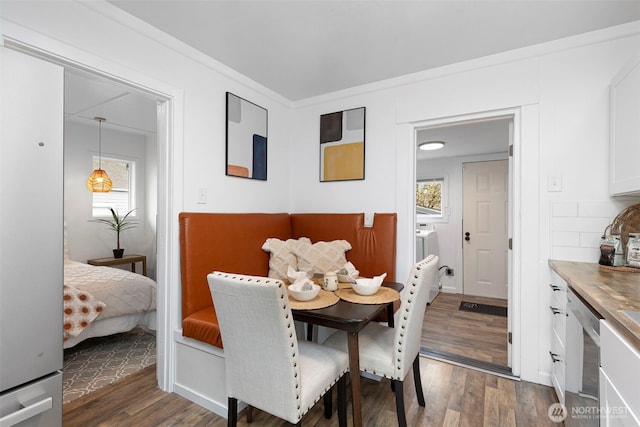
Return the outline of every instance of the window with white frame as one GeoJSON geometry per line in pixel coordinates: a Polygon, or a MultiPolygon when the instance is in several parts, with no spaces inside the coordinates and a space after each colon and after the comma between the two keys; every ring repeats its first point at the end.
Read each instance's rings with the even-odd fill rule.
{"type": "Polygon", "coordinates": [[[418,221],[440,220],[444,219],[443,211],[445,192],[445,181],[444,177],[437,177],[435,178],[419,179],[416,183],[416,213],[418,221]]]}
{"type": "MultiPolygon", "coordinates": [[[[113,185],[111,191],[106,193],[92,193],[93,197],[92,204],[92,217],[105,217],[112,216],[109,209],[112,208],[119,214],[123,215],[136,207],[134,194],[135,182],[135,161],[126,159],[110,158],[101,157],[101,168],[105,170],[111,179],[113,185]]],[[[100,160],[98,156],[93,156],[93,169],[98,169],[100,160]]],[[[135,217],[135,211],[130,215],[135,217]]]]}

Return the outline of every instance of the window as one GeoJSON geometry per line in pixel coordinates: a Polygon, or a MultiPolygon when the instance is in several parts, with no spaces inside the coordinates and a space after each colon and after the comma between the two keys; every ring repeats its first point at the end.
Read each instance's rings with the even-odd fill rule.
{"type": "Polygon", "coordinates": [[[433,219],[442,219],[443,217],[444,177],[439,177],[437,178],[421,179],[416,182],[416,211],[418,222],[433,219]]]}
{"type": "MultiPolygon", "coordinates": [[[[113,184],[112,191],[105,193],[92,193],[93,197],[92,206],[92,217],[100,217],[111,216],[109,209],[112,208],[121,215],[135,208],[134,188],[135,166],[135,162],[130,160],[102,157],[101,164],[103,170],[105,170],[111,179],[113,184]]],[[[93,156],[93,169],[99,168],[99,156],[93,156]]],[[[136,216],[134,211],[130,216],[136,216]]]]}

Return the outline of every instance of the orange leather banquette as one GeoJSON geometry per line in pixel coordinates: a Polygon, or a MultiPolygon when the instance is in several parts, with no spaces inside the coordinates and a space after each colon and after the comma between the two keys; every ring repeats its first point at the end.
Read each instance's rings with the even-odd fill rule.
{"type": "Polygon", "coordinates": [[[261,248],[267,238],[285,239],[307,237],[314,243],[320,241],[347,240],[353,248],[346,252],[346,258],[354,264],[362,277],[372,277],[386,272],[388,281],[395,281],[396,235],[396,213],[375,214],[372,228],[364,226],[364,213],[349,213],[345,214],[323,213],[294,214],[282,213],[184,213],[179,214],[180,230],[182,304],[182,336],[193,338],[222,348],[222,343],[217,320],[206,276],[214,270],[251,275],[267,276],[269,271],[269,254],[261,248]]]}

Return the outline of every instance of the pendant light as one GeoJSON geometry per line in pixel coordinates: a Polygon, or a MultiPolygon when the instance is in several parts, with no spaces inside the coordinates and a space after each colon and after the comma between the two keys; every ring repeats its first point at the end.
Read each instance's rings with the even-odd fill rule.
{"type": "Polygon", "coordinates": [[[95,192],[109,192],[112,187],[112,182],[106,171],[102,170],[101,165],[101,126],[103,121],[106,121],[106,119],[101,117],[95,117],[93,118],[99,122],[99,169],[94,170],[87,181],[87,186],[90,191],[95,192]]]}

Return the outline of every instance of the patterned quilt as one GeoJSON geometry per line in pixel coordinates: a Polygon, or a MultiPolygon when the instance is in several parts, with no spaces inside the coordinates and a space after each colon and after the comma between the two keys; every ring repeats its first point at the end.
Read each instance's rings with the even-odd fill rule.
{"type": "Polygon", "coordinates": [[[149,311],[156,309],[156,283],[150,278],[124,270],[116,268],[95,266],[71,261],[64,264],[65,306],[65,336],[71,335],[76,336],[93,320],[149,311]]]}
{"type": "Polygon", "coordinates": [[[105,304],[97,299],[92,295],[87,292],[81,291],[75,288],[64,285],[64,325],[63,329],[65,341],[70,336],[77,336],[95,319],[104,311],[105,304]]]}

